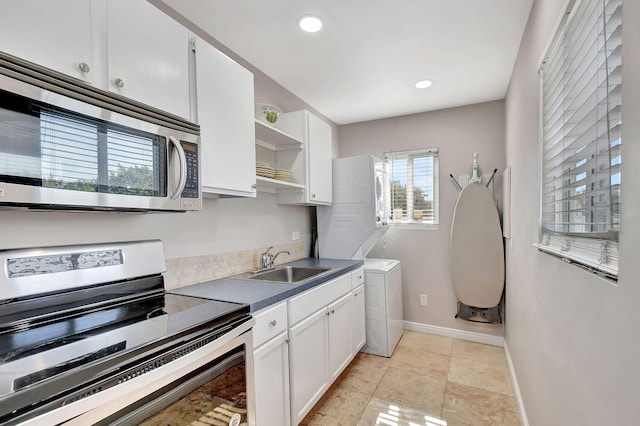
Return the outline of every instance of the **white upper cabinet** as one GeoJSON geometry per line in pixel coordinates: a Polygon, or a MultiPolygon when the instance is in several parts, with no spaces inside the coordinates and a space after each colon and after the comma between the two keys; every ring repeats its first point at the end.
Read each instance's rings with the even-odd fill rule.
{"type": "Polygon", "coordinates": [[[311,205],[329,205],[332,201],[332,138],[330,125],[308,111],[302,110],[283,114],[276,123],[276,127],[300,139],[303,143],[301,155],[296,157],[295,163],[292,167],[294,174],[302,173],[305,178],[303,190],[279,190],[277,197],[279,203],[288,204],[311,205]]]}
{"type": "Polygon", "coordinates": [[[190,118],[189,101],[189,82],[188,59],[189,35],[188,30],[145,0],[107,0],[107,33],[108,77],[108,90],[185,118],[190,118]]]}
{"type": "Polygon", "coordinates": [[[0,0],[0,50],[91,84],[98,88],[111,91],[145,104],[185,118],[190,118],[189,99],[188,30],[145,0],[64,0],[51,1],[31,0],[0,0]]]}
{"type": "Polygon", "coordinates": [[[332,200],[332,154],[331,129],[330,125],[311,114],[307,112],[307,148],[308,152],[307,165],[308,170],[307,195],[310,203],[317,204],[331,204],[332,200]]]}
{"type": "Polygon", "coordinates": [[[82,80],[92,83],[95,73],[91,73],[95,67],[93,55],[91,13],[91,2],[86,0],[43,1],[39,0],[0,0],[0,51],[4,52],[82,80]]]}
{"type": "Polygon", "coordinates": [[[201,140],[202,152],[201,177],[203,193],[256,197],[256,189],[254,107],[254,91],[253,74],[201,39],[196,38],[195,49],[197,113],[197,120],[201,127],[201,140]]]}

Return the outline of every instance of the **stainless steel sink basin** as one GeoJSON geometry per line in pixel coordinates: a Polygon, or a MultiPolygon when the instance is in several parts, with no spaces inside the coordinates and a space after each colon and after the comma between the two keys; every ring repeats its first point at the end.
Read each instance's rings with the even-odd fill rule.
{"type": "Polygon", "coordinates": [[[329,268],[313,267],[307,267],[287,266],[285,267],[279,267],[273,270],[253,274],[247,277],[247,279],[257,280],[272,281],[287,283],[295,283],[320,274],[329,270],[329,268]]]}

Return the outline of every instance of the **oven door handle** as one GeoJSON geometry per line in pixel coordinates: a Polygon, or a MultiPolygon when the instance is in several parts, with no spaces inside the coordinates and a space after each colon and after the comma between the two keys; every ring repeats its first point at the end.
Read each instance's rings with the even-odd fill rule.
{"type": "MultiPolygon", "coordinates": [[[[186,156],[180,142],[173,136],[169,136],[170,145],[171,144],[175,147],[178,154],[179,160],[179,179],[178,184],[176,190],[170,197],[172,200],[177,198],[183,191],[186,184],[187,176],[187,165],[186,156]]],[[[171,156],[168,157],[171,158],[171,156]]]]}

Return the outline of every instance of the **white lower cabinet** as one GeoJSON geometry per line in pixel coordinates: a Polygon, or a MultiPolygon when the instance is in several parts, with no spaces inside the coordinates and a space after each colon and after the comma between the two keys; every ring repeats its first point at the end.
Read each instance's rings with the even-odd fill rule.
{"type": "Polygon", "coordinates": [[[290,366],[291,416],[293,425],[298,425],[327,389],[329,385],[328,364],[328,312],[325,307],[294,326],[290,328],[289,360],[290,366]]]}
{"type": "Polygon", "coordinates": [[[352,291],[351,311],[352,319],[352,323],[353,350],[354,356],[366,344],[366,334],[365,311],[366,310],[364,288],[364,283],[353,290],[352,291]]]}
{"type": "Polygon", "coordinates": [[[289,377],[289,361],[287,332],[286,331],[254,350],[255,389],[256,395],[256,425],[279,425],[286,426],[290,425],[289,377]]]}
{"type": "Polygon", "coordinates": [[[253,329],[255,394],[256,425],[275,425],[290,426],[289,364],[288,336],[287,319],[287,305],[285,301],[267,308],[254,314],[255,324],[253,329]]]}
{"type": "Polygon", "coordinates": [[[353,359],[353,348],[351,326],[351,274],[346,274],[313,288],[288,300],[288,311],[290,344],[289,348],[291,395],[291,425],[299,424],[337,377],[353,359]]]}
{"type": "Polygon", "coordinates": [[[364,289],[361,278],[354,280],[351,273],[347,273],[254,314],[256,323],[253,330],[256,399],[256,426],[281,426],[298,425],[352,360],[359,349],[364,343],[364,289]]]}
{"type": "Polygon", "coordinates": [[[351,361],[353,357],[352,329],[350,325],[352,321],[351,317],[352,313],[351,310],[352,294],[348,293],[328,307],[328,314],[329,364],[331,381],[335,380],[351,361]]]}

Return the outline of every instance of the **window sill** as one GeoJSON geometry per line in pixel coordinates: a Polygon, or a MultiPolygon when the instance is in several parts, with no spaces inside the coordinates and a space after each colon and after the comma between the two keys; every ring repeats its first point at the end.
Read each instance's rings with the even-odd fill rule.
{"type": "Polygon", "coordinates": [[[617,286],[618,277],[609,273],[602,271],[591,266],[586,263],[574,258],[570,258],[557,250],[551,249],[547,246],[539,243],[533,243],[532,246],[538,249],[538,251],[552,256],[562,261],[567,264],[577,267],[581,270],[589,273],[601,279],[611,285],[617,286]]]}

